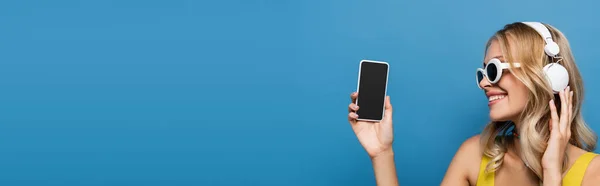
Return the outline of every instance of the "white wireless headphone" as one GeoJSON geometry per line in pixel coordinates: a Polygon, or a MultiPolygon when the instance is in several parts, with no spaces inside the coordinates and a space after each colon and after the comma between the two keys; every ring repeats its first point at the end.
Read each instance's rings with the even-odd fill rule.
{"type": "MultiPolygon", "coordinates": [[[[553,61],[544,67],[543,70],[547,80],[550,84],[552,89],[555,94],[564,89],[568,86],[569,80],[569,76],[567,71],[565,67],[559,64],[553,61]]],[[[521,22],[536,30],[544,40],[546,44],[544,48],[545,54],[553,58],[557,58],[560,51],[558,44],[554,42],[552,36],[550,32],[546,26],[539,22],[521,22]]]]}

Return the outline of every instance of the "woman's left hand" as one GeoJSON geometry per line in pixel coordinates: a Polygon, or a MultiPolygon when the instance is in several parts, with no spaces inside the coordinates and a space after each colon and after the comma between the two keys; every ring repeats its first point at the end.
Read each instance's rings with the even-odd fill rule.
{"type": "Polygon", "coordinates": [[[553,99],[549,102],[551,111],[550,130],[550,137],[545,151],[542,158],[542,165],[544,173],[544,179],[547,180],[546,176],[558,177],[559,180],[562,176],[563,162],[565,153],[571,136],[572,106],[572,99],[573,93],[568,86],[567,88],[559,93],[561,105],[560,118],[557,113],[557,109],[553,99]]]}

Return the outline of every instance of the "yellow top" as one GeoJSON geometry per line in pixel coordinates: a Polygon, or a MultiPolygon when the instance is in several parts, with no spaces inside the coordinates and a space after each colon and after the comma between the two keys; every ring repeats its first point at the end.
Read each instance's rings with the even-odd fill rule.
{"type": "MultiPolygon", "coordinates": [[[[579,157],[576,161],[571,167],[563,178],[562,185],[569,186],[580,186],[583,180],[583,177],[588,166],[594,157],[598,155],[592,152],[587,152],[579,157]]],[[[477,186],[494,186],[494,173],[485,173],[485,169],[487,164],[490,160],[490,158],[484,155],[481,162],[480,166],[479,175],[477,181],[477,186]]]]}

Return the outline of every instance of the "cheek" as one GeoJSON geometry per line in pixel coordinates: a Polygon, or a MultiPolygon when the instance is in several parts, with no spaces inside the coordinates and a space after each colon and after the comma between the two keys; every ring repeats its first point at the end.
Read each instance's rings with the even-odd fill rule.
{"type": "Polygon", "coordinates": [[[509,96],[508,96],[511,109],[515,109],[519,111],[524,109],[525,106],[529,98],[529,92],[527,88],[524,84],[511,74],[507,74],[506,78],[503,77],[503,80],[506,80],[500,83],[501,88],[508,92],[509,96]]]}
{"type": "Polygon", "coordinates": [[[528,93],[526,87],[524,87],[517,90],[513,90],[510,94],[512,95],[508,97],[512,99],[508,101],[512,102],[511,103],[511,106],[515,108],[516,109],[523,110],[526,104],[529,99],[528,93]]]}

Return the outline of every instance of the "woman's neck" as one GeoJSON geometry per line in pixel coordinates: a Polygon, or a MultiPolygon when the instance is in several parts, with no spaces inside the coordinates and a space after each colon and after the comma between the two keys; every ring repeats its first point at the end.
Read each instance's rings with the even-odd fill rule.
{"type": "Polygon", "coordinates": [[[516,121],[518,120],[513,120],[512,122],[514,126],[513,132],[511,137],[508,139],[510,139],[508,151],[512,151],[513,155],[518,158],[522,162],[524,166],[529,167],[529,166],[526,162],[521,159],[523,159],[521,155],[522,147],[520,142],[521,134],[521,127],[520,122],[516,121]]]}
{"type": "Polygon", "coordinates": [[[521,122],[516,119],[514,119],[509,122],[512,122],[514,126],[517,131],[520,131],[520,126],[521,128],[520,124],[521,122]]]}
{"type": "Polygon", "coordinates": [[[521,145],[519,139],[520,141],[520,123],[515,120],[512,120],[514,121],[510,121],[513,123],[514,127],[512,134],[512,136],[508,139],[511,139],[510,144],[511,144],[510,146],[514,148],[508,148],[511,149],[514,151],[514,155],[520,158],[521,158],[521,145]]]}

